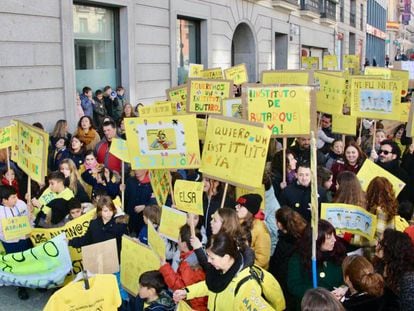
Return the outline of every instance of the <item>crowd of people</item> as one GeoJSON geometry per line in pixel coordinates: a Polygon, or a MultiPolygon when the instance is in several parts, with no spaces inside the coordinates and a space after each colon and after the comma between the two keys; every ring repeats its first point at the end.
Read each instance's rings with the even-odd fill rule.
{"type": "MultiPolygon", "coordinates": [[[[313,288],[311,256],[312,237],[310,204],[311,196],[310,139],[304,136],[288,140],[284,147],[278,139],[272,139],[269,147],[268,162],[263,175],[264,197],[256,193],[236,197],[235,187],[229,186],[226,192],[223,183],[204,176],[196,170],[179,170],[171,173],[173,186],[177,178],[204,182],[203,206],[204,216],[189,215],[187,224],[181,227],[178,243],[165,239],[166,251],[159,270],[145,272],[137,281],[140,287],[137,297],[123,293],[121,310],[173,310],[179,301],[186,300],[194,310],[229,310],[236,306],[243,306],[248,298],[267,310],[414,310],[414,228],[412,224],[414,196],[414,142],[406,136],[405,125],[401,124],[392,132],[386,132],[381,122],[362,121],[361,134],[357,137],[332,134],[332,116],[325,114],[319,116],[319,128],[317,140],[318,186],[319,203],[342,203],[356,205],[377,216],[374,240],[350,233],[337,234],[334,226],[326,220],[319,220],[316,247],[318,288],[313,288]],[[396,196],[390,181],[383,177],[375,177],[364,192],[356,175],[365,161],[372,161],[405,183],[405,188],[396,196]],[[287,149],[283,157],[282,147],[287,149]],[[264,200],[264,209],[259,208],[264,200]],[[224,207],[220,208],[224,196],[224,207]]],[[[125,138],[124,119],[137,116],[139,104],[135,107],[126,101],[123,87],[117,87],[115,92],[108,86],[93,93],[89,87],[84,88],[77,102],[79,122],[74,133],[70,133],[66,120],[58,120],[50,136],[47,184],[33,183],[27,188],[27,177],[14,162],[7,163],[6,149],[0,150],[0,166],[2,182],[0,189],[0,219],[28,215],[36,227],[49,228],[60,227],[91,209],[96,209],[96,219],[92,220],[85,235],[68,241],[70,246],[79,247],[116,238],[118,255],[121,251],[121,237],[126,234],[136,238],[143,244],[148,244],[148,222],[158,229],[162,208],[158,205],[152,190],[149,170],[132,170],[127,166],[125,184],[121,182],[122,161],[109,152],[112,138],[125,138]],[[119,203],[122,191],[125,195],[124,209],[119,203]]],[[[15,240],[5,240],[0,221],[0,239],[7,254],[26,250],[33,246],[25,236],[15,240]]],[[[29,299],[28,291],[23,287],[18,287],[19,299],[29,299]]],[[[170,195],[165,204],[174,207],[170,195]]],[[[43,128],[40,123],[34,123],[36,127],[43,128]]]]}

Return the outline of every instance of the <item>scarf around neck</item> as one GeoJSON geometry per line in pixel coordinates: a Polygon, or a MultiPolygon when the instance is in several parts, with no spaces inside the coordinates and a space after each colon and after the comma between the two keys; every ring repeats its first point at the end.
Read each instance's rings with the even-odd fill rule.
{"type": "Polygon", "coordinates": [[[206,276],[206,284],[209,290],[215,293],[219,293],[223,291],[227,287],[238,272],[244,267],[243,258],[241,254],[239,254],[234,263],[226,273],[222,273],[221,271],[217,270],[213,267],[207,271],[206,276]]]}

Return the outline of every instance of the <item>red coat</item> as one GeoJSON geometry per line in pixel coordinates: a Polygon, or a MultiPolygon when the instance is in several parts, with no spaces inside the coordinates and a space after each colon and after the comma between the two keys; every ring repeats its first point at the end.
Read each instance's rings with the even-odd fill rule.
{"type": "MultiPolygon", "coordinates": [[[[169,263],[164,264],[159,270],[163,276],[165,282],[170,289],[174,290],[181,289],[192,284],[205,280],[205,273],[203,269],[199,266],[191,266],[189,262],[194,262],[196,258],[194,251],[190,251],[185,253],[181,253],[180,258],[181,260],[177,272],[174,271],[169,263]]],[[[207,309],[207,302],[208,298],[207,297],[202,297],[193,299],[189,301],[190,306],[195,310],[206,311],[207,309]]]]}
{"type": "MultiPolygon", "coordinates": [[[[16,179],[15,178],[12,182],[11,188],[12,186],[16,192],[19,199],[23,200],[23,199],[20,194],[19,192],[19,188],[18,183],[16,179]]],[[[10,185],[9,182],[9,180],[5,177],[3,177],[1,181],[1,184],[4,185],[10,185]]]]}

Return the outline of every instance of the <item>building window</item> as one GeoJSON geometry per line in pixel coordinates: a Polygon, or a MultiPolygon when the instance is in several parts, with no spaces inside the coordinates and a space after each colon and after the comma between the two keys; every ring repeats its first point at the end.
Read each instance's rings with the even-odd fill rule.
{"type": "Polygon", "coordinates": [[[118,11],[115,9],[74,4],[73,9],[74,40],[75,58],[76,87],[79,92],[85,86],[90,86],[93,90],[102,89],[106,84],[116,88],[119,78],[117,55],[118,50],[117,45],[119,41],[119,34],[117,22],[118,18],[118,11]]]}
{"type": "Polygon", "coordinates": [[[356,0],[351,0],[350,3],[350,26],[355,27],[356,27],[356,0]]]}
{"type": "Polygon", "coordinates": [[[201,63],[200,38],[200,21],[183,17],[177,17],[176,29],[177,37],[176,39],[177,43],[177,61],[178,85],[186,83],[188,77],[189,67],[189,63],[201,63]]]}
{"type": "Polygon", "coordinates": [[[364,5],[362,4],[360,4],[360,28],[361,32],[363,30],[364,16],[364,5]]]}
{"type": "Polygon", "coordinates": [[[340,22],[344,22],[344,0],[340,0],[340,22]]]}

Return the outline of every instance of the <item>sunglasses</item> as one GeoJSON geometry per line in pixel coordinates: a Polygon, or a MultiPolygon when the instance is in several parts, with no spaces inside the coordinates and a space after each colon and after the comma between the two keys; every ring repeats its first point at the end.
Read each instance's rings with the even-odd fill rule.
{"type": "Polygon", "coordinates": [[[392,151],[382,150],[380,150],[379,153],[380,154],[384,153],[382,154],[387,155],[391,153],[392,153],[392,151]]]}

